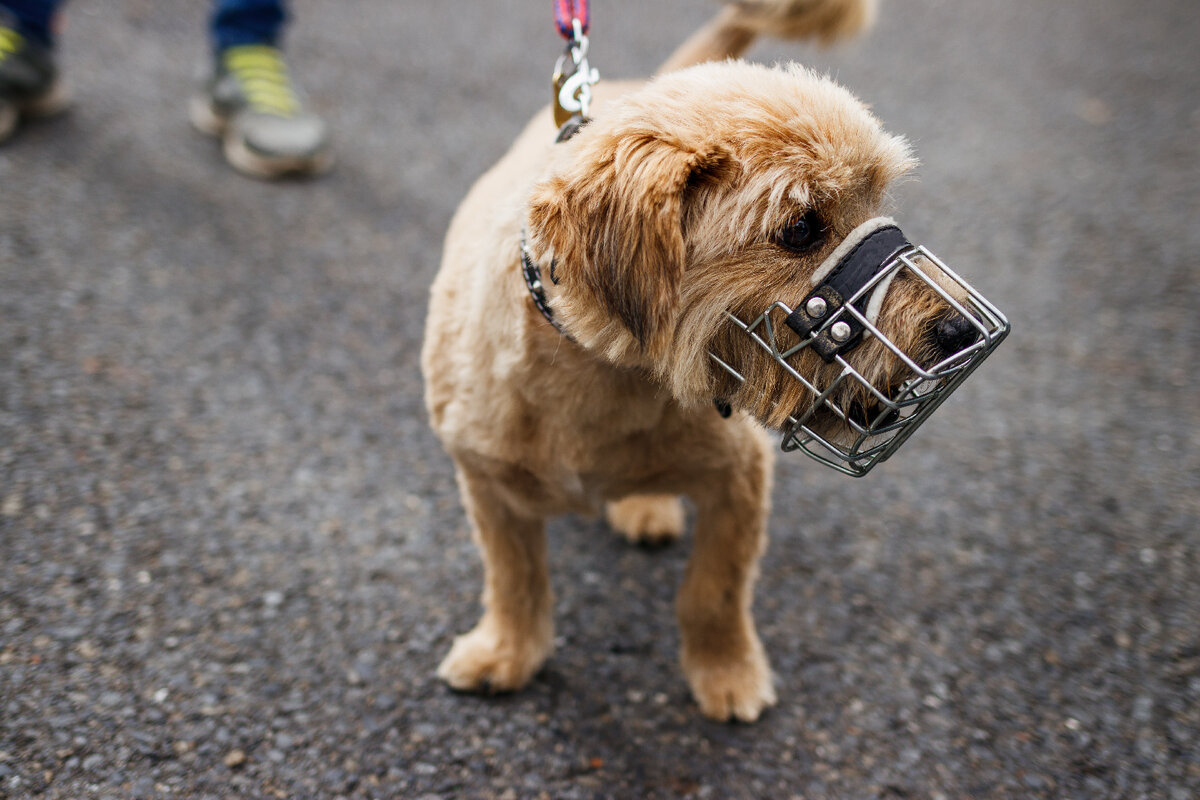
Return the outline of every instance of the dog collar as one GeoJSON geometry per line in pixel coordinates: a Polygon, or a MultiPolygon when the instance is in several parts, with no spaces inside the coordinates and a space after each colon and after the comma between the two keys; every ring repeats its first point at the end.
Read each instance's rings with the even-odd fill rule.
{"type": "MultiPolygon", "coordinates": [[[[554,317],[553,311],[548,304],[541,276],[541,270],[533,259],[528,247],[525,232],[523,229],[520,244],[522,268],[522,274],[528,290],[535,306],[545,319],[563,336],[568,340],[574,342],[573,338],[554,317]]],[[[726,402],[720,399],[714,399],[714,404],[721,417],[728,418],[732,413],[732,407],[726,402]]],[[[551,282],[557,283],[554,273],[554,262],[552,261],[550,271],[551,282]]]]}
{"type": "MultiPolygon", "coordinates": [[[[893,272],[871,285],[873,281],[899,251],[912,246],[900,229],[889,218],[875,218],[858,226],[814,273],[813,282],[816,286],[786,319],[786,324],[799,335],[807,339],[849,302],[871,321],[877,315],[893,272]]],[[[853,349],[863,340],[866,329],[853,315],[842,315],[838,320],[813,336],[811,347],[828,363],[853,349]]]]}
{"type": "MultiPolygon", "coordinates": [[[[522,273],[525,283],[535,306],[542,315],[557,331],[568,339],[572,338],[554,317],[553,311],[549,306],[542,279],[542,274],[540,268],[533,259],[527,243],[526,233],[523,229],[520,242],[522,273]]],[[[552,260],[550,271],[551,281],[557,283],[554,273],[554,264],[552,260]]]]}

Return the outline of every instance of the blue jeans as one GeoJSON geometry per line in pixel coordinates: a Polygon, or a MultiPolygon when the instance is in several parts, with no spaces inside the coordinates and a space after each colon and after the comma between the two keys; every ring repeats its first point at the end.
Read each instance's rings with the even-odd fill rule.
{"type": "MultiPolygon", "coordinates": [[[[210,23],[212,42],[217,52],[231,46],[245,44],[277,44],[287,16],[285,0],[213,0],[213,11],[210,23]]],[[[53,44],[52,24],[55,13],[65,0],[0,0],[0,12],[7,10],[15,18],[18,30],[24,35],[49,46],[53,44]]]]}

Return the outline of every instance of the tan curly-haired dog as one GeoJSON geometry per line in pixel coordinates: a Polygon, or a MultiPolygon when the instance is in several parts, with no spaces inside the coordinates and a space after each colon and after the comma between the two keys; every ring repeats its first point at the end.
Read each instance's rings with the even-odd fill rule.
{"type": "MultiPolygon", "coordinates": [[[[884,133],[875,118],[847,91],[801,67],[768,68],[735,61],[700,63],[738,55],[760,30],[827,37],[855,31],[870,18],[868,0],[765,0],[733,4],[674,54],[654,81],[597,86],[592,121],[568,142],[557,144],[549,112],[539,113],[503,159],[476,183],[449,228],[442,267],[434,283],[422,360],[432,425],[455,461],[460,490],[485,567],[484,614],[475,629],[457,638],[437,674],[456,689],[502,691],[522,687],[546,661],[553,644],[552,602],[543,525],[549,515],[606,510],[611,525],[632,541],[674,540],[684,528],[681,494],[696,504],[694,547],[677,602],[682,669],[704,715],[754,721],[776,698],[771,672],[751,616],[752,587],[764,545],[774,453],[762,426],[774,426],[811,398],[781,379],[777,362],[725,320],[726,308],[753,317],[774,299],[803,297],[812,273],[858,225],[875,216],[887,185],[913,165],[904,141],[884,133]],[[535,307],[521,272],[522,231],[533,261],[542,267],[547,303],[564,336],[535,307]],[[714,367],[709,351],[742,368],[746,387],[714,367]],[[713,398],[726,398],[737,411],[727,420],[714,409],[713,398]]],[[[878,319],[879,328],[908,351],[919,351],[942,304],[917,282],[898,279],[888,291],[890,313],[878,319]]],[[[847,358],[884,387],[894,366],[887,350],[868,339],[847,358]]],[[[800,371],[836,370],[806,349],[797,360],[800,371]]],[[[829,436],[844,422],[830,418],[829,436]]]]}

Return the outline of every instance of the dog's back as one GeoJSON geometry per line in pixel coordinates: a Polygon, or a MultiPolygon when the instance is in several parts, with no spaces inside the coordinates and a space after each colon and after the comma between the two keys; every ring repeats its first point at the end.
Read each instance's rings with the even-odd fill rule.
{"type": "Polygon", "coordinates": [[[877,0],[742,0],[726,5],[717,16],[681,45],[659,68],[660,74],[706,62],[740,57],[758,36],[764,34],[787,39],[814,38],[826,43],[857,33],[873,22],[877,0]]]}

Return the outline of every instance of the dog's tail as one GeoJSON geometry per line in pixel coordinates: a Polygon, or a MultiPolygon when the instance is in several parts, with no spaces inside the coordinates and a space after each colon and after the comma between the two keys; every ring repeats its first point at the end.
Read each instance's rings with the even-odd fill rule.
{"type": "Polygon", "coordinates": [[[814,37],[824,44],[857,33],[873,21],[877,0],[735,0],[726,5],[712,20],[683,43],[658,70],[660,74],[705,62],[739,57],[759,34],[766,34],[793,39],[814,37]]]}

